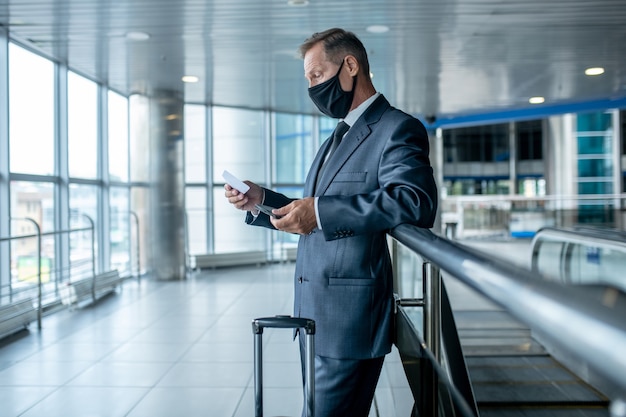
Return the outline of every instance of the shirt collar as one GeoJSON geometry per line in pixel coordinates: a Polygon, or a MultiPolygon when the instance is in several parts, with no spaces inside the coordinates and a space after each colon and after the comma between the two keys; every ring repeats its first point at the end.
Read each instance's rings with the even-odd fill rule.
{"type": "Polygon", "coordinates": [[[362,103],[356,108],[349,112],[347,116],[342,120],[346,123],[351,127],[367,109],[380,94],[380,92],[376,92],[375,94],[370,97],[362,103]]]}

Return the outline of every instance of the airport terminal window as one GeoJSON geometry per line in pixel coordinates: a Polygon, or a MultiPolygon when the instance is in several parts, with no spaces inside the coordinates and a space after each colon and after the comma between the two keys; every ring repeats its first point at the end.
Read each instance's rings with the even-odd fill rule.
{"type": "Polygon", "coordinates": [[[312,129],[313,131],[313,117],[308,115],[286,114],[277,113],[274,118],[275,122],[275,134],[274,138],[275,152],[275,172],[274,183],[283,184],[303,184],[306,178],[307,173],[314,158],[317,147],[313,140],[312,129]]]}
{"type": "Polygon", "coordinates": [[[54,175],[55,144],[54,139],[55,125],[54,66],[52,62],[28,51],[12,43],[9,43],[9,129],[10,171],[16,173],[43,175],[54,175]]]}
{"type": "Polygon", "coordinates": [[[267,230],[262,227],[253,227],[248,225],[244,222],[245,216],[245,212],[234,209],[224,196],[224,189],[222,185],[212,187],[214,206],[214,253],[220,253],[257,251],[266,249],[266,244],[267,230]]]}
{"type": "Polygon", "coordinates": [[[492,125],[443,130],[444,157],[444,161],[449,162],[493,162],[508,161],[509,156],[508,137],[508,125],[504,124],[492,125]]]}
{"type": "Polygon", "coordinates": [[[109,155],[108,159],[109,163],[109,177],[111,181],[120,182],[128,182],[129,176],[129,147],[128,124],[128,100],[124,97],[109,90],[108,97],[108,139],[109,155]]]}
{"type": "Polygon", "coordinates": [[[207,233],[207,221],[208,217],[207,206],[207,195],[205,186],[187,186],[185,189],[185,199],[187,227],[189,249],[189,254],[194,255],[208,253],[207,242],[208,242],[207,233]]]}
{"type": "Polygon", "coordinates": [[[110,269],[117,269],[121,275],[130,275],[131,271],[130,258],[130,229],[131,221],[129,213],[130,202],[129,189],[125,187],[111,187],[109,195],[110,203],[110,217],[109,221],[110,225],[110,269]]]}
{"type": "Polygon", "coordinates": [[[97,215],[98,211],[98,188],[95,186],[79,184],[70,184],[69,189],[70,225],[71,229],[82,229],[90,227],[90,223],[85,215],[89,217],[94,223],[95,229],[95,248],[92,244],[92,233],[88,230],[70,233],[70,267],[69,276],[73,279],[78,279],[92,276],[92,249],[95,250],[96,258],[96,265],[98,265],[97,255],[98,251],[97,249],[99,240],[98,227],[99,219],[97,215]]]}
{"type": "Polygon", "coordinates": [[[131,264],[133,268],[139,263],[142,273],[146,270],[149,264],[150,256],[150,251],[145,249],[149,248],[150,241],[148,240],[150,227],[148,220],[148,213],[150,202],[150,189],[146,186],[137,186],[131,187],[130,200],[130,210],[135,213],[138,219],[138,233],[137,230],[137,223],[133,223],[131,231],[132,242],[139,242],[140,248],[143,248],[139,254],[141,258],[138,261],[136,251],[131,251],[131,264]]]}
{"type": "Polygon", "coordinates": [[[543,136],[542,121],[540,120],[533,121],[525,121],[516,123],[518,143],[518,160],[539,160],[543,159],[542,136],[543,136]]]}
{"type": "MultiPolygon", "coordinates": [[[[16,181],[11,181],[10,186],[11,218],[16,219],[11,222],[11,235],[15,237],[20,236],[34,235],[37,231],[32,223],[22,219],[27,218],[33,219],[40,227],[42,233],[54,231],[54,187],[53,183],[16,181]]],[[[14,241],[11,245],[11,277],[13,283],[23,285],[37,282],[37,240],[35,236],[14,241]]],[[[49,282],[54,277],[55,253],[55,240],[53,236],[43,236],[41,244],[41,256],[42,278],[44,283],[49,282]]]]}
{"type": "Polygon", "coordinates": [[[97,84],[72,72],[68,72],[68,135],[69,173],[70,177],[93,179],[97,179],[98,133],[98,89],[97,84]]]}
{"type": "Polygon", "coordinates": [[[327,117],[323,116],[319,118],[319,144],[317,147],[327,139],[331,136],[337,124],[337,120],[327,117]]]}
{"type": "Polygon", "coordinates": [[[143,182],[148,183],[150,180],[150,141],[149,98],[137,94],[129,96],[129,131],[130,179],[131,182],[143,182]]]}
{"type": "Polygon", "coordinates": [[[261,250],[266,248],[266,234],[264,228],[252,227],[245,224],[244,219],[245,213],[233,208],[224,197],[224,193],[222,173],[225,169],[242,179],[248,179],[262,185],[267,184],[265,174],[268,170],[269,157],[266,153],[268,136],[265,132],[265,112],[242,109],[218,107],[212,107],[212,114],[213,176],[215,184],[212,190],[213,194],[214,238],[214,252],[218,253],[261,250]]]}
{"type": "Polygon", "coordinates": [[[225,169],[242,179],[248,179],[260,184],[266,183],[265,173],[266,169],[266,162],[269,158],[266,154],[264,124],[264,112],[244,109],[213,107],[212,112],[213,177],[215,182],[223,182],[222,173],[225,169]]]}
{"type": "Polygon", "coordinates": [[[184,165],[185,179],[185,183],[206,183],[207,179],[206,172],[206,146],[207,142],[206,135],[206,114],[207,108],[202,105],[188,105],[184,106],[184,143],[185,161],[184,165]]]}

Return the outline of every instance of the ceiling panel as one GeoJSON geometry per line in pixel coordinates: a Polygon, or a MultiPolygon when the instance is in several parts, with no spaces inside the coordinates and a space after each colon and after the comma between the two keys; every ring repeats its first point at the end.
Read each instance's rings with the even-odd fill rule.
{"type": "Polygon", "coordinates": [[[375,86],[396,106],[418,116],[433,115],[442,118],[529,108],[528,98],[544,95],[547,107],[603,99],[624,100],[626,92],[626,0],[556,0],[546,1],[456,0],[386,0],[310,1],[307,6],[290,7],[285,0],[3,0],[0,5],[0,23],[16,41],[40,50],[77,71],[97,79],[124,94],[138,93],[151,94],[159,89],[183,92],[186,101],[292,112],[316,113],[309,99],[297,48],[311,33],[333,27],[342,27],[357,33],[368,49],[375,86]],[[141,30],[151,35],[147,41],[127,40],[126,33],[141,30]],[[584,69],[592,66],[603,66],[606,73],[595,77],[584,76],[584,69]],[[385,33],[370,33],[365,29],[371,25],[386,25],[391,29],[385,33]],[[199,76],[199,83],[185,85],[180,79],[185,74],[199,76]]]}

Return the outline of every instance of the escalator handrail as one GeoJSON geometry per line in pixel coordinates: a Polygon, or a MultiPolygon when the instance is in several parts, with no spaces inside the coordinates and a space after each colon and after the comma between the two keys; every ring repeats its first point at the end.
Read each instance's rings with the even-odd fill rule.
{"type": "Polygon", "coordinates": [[[609,381],[621,392],[626,392],[626,319],[626,308],[620,304],[610,306],[588,296],[584,289],[538,279],[531,271],[465,248],[459,244],[434,234],[429,230],[409,225],[401,225],[391,231],[390,235],[404,245],[459,280],[502,307],[519,320],[534,330],[538,331],[552,342],[582,361],[609,381]]]}
{"type": "Polygon", "coordinates": [[[537,245],[544,241],[555,241],[580,244],[584,246],[590,246],[611,248],[626,253],[626,233],[619,230],[590,228],[580,227],[568,228],[543,227],[538,230],[532,240],[531,245],[531,250],[534,257],[537,245]]]}

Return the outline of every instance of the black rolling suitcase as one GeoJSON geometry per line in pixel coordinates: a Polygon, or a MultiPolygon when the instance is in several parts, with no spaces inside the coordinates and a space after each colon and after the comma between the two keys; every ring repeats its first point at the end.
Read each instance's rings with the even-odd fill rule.
{"type": "Polygon", "coordinates": [[[308,417],[314,417],[314,411],[314,346],[315,324],[314,320],[287,316],[277,316],[273,317],[258,318],[253,320],[252,325],[254,336],[254,374],[255,396],[255,417],[263,417],[263,393],[262,382],[263,378],[262,363],[262,336],[264,328],[284,328],[295,329],[299,328],[304,330],[306,335],[305,391],[304,396],[306,415],[308,417]]]}

